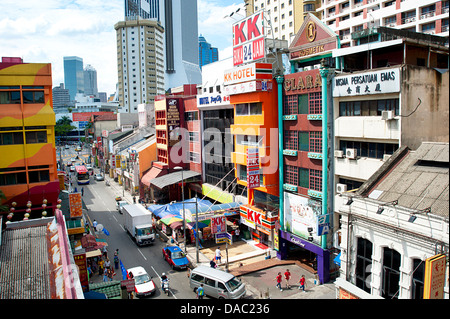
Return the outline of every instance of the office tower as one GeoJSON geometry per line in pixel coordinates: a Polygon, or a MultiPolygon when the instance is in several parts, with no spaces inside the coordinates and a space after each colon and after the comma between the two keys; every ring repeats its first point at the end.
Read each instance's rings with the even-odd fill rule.
{"type": "Polygon", "coordinates": [[[52,89],[53,106],[54,108],[65,107],[69,106],[70,102],[70,97],[69,90],[64,88],[64,83],[60,83],[60,85],[52,89]]]}
{"type": "Polygon", "coordinates": [[[0,67],[0,151],[2,155],[0,159],[0,187],[6,198],[2,200],[2,204],[11,207],[16,206],[11,218],[6,216],[9,212],[0,212],[11,221],[22,220],[28,212],[30,218],[39,218],[46,215],[52,216],[52,207],[56,207],[59,191],[59,182],[57,174],[57,168],[55,144],[55,114],[53,110],[51,96],[52,82],[51,63],[23,63],[22,58],[3,58],[0,67]],[[43,213],[42,203],[47,205],[46,214],[43,213]],[[29,212],[26,211],[28,202],[31,203],[29,212]]]}
{"type": "Polygon", "coordinates": [[[79,57],[73,56],[64,57],[64,80],[65,86],[69,91],[71,101],[74,100],[77,93],[84,93],[84,84],[83,63],[83,59],[79,57]]]}
{"type": "Polygon", "coordinates": [[[323,5],[316,10],[321,14],[322,21],[340,37],[341,47],[352,46],[357,45],[357,39],[352,39],[351,34],[366,29],[380,27],[387,27],[422,33],[445,36],[447,37],[447,46],[448,42],[449,1],[428,1],[396,0],[363,0],[341,1],[329,0],[321,3],[323,5]]]}
{"type": "Polygon", "coordinates": [[[125,19],[135,19],[139,18],[144,19],[156,19],[158,22],[160,19],[160,0],[125,0],[125,19]]]}
{"type": "Polygon", "coordinates": [[[130,20],[119,22],[114,26],[116,31],[117,41],[118,77],[119,81],[117,90],[120,105],[122,108],[122,112],[133,113],[138,113],[138,104],[153,102],[155,95],[165,94],[164,85],[164,29],[159,22],[151,20],[130,20]]]}
{"type": "Polygon", "coordinates": [[[267,37],[282,40],[287,40],[289,46],[301,26],[307,13],[318,15],[315,10],[320,7],[320,0],[268,0],[245,0],[247,15],[250,15],[260,10],[264,10],[265,19],[267,23],[267,26],[265,32],[267,37]]]}
{"type": "Polygon", "coordinates": [[[84,76],[84,94],[87,96],[97,96],[98,94],[97,81],[97,72],[93,66],[89,64],[84,68],[83,74],[84,76]]]}
{"type": "Polygon", "coordinates": [[[166,64],[166,71],[165,86],[166,90],[186,84],[201,84],[201,71],[199,67],[198,54],[198,27],[197,0],[166,0],[164,8],[164,17],[163,26],[165,30],[166,64]]]}
{"type": "Polygon", "coordinates": [[[202,66],[219,60],[219,58],[218,49],[211,46],[202,35],[200,35],[199,40],[199,65],[201,69],[203,67],[202,66]]]}

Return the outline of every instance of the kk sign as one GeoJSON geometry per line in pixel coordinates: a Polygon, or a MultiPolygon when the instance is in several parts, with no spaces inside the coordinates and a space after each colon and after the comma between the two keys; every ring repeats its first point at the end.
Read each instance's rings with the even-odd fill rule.
{"type": "Polygon", "coordinates": [[[264,25],[264,11],[260,11],[234,24],[233,25],[233,65],[236,66],[245,63],[254,61],[265,57],[265,48],[264,25]]]}
{"type": "Polygon", "coordinates": [[[257,148],[248,148],[247,151],[247,188],[250,189],[260,187],[260,180],[259,159],[259,149],[257,148]]]}

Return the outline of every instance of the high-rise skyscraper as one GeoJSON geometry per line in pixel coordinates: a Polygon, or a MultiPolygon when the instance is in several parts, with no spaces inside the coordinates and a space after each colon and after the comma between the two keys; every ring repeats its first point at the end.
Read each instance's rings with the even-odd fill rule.
{"type": "Polygon", "coordinates": [[[218,49],[211,46],[201,34],[199,37],[199,65],[201,69],[203,67],[202,66],[219,60],[219,58],[218,49]]]}
{"type": "Polygon", "coordinates": [[[83,63],[83,59],[79,57],[73,56],[64,57],[64,82],[65,86],[69,91],[71,101],[74,100],[77,93],[84,93],[84,82],[83,63]]]}
{"type": "Polygon", "coordinates": [[[97,72],[93,66],[89,64],[84,68],[84,94],[87,96],[93,96],[91,95],[97,96],[98,94],[97,79],[97,72]]]}
{"type": "Polygon", "coordinates": [[[160,20],[160,0],[125,0],[125,19],[130,18],[130,20],[139,18],[144,19],[153,19],[160,20]]]}
{"type": "Polygon", "coordinates": [[[118,90],[117,88],[119,102],[123,112],[132,113],[138,113],[138,104],[153,102],[155,95],[164,94],[164,40],[163,36],[164,28],[156,21],[141,19],[118,22],[115,26],[118,46],[118,90]]]}

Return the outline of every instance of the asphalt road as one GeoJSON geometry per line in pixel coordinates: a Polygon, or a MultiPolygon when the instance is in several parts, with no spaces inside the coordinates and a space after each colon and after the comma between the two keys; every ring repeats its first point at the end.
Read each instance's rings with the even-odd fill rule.
{"type": "MultiPolygon", "coordinates": [[[[105,239],[108,244],[108,252],[109,256],[113,256],[115,250],[119,248],[119,256],[126,269],[138,266],[142,266],[152,278],[157,288],[155,295],[148,298],[165,298],[188,299],[195,298],[195,293],[190,289],[186,271],[180,271],[172,270],[168,264],[162,257],[162,248],[166,245],[158,237],[153,245],[138,247],[132,238],[125,230],[123,226],[124,220],[123,215],[118,213],[116,209],[115,196],[121,194],[115,194],[112,188],[105,185],[104,181],[97,182],[91,178],[90,185],[84,186],[84,194],[83,199],[86,205],[90,209],[87,213],[91,221],[95,220],[106,228],[110,235],[108,236],[102,233],[97,234],[99,238],[105,239]],[[169,297],[161,292],[160,277],[164,271],[169,278],[171,293],[169,297]]],[[[121,280],[121,273],[117,273],[116,280],[121,280]]]]}

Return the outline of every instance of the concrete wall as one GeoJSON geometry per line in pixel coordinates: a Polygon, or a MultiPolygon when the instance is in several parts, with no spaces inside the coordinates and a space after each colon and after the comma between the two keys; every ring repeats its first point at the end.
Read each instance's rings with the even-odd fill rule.
{"type": "Polygon", "coordinates": [[[408,65],[403,67],[401,87],[402,97],[400,102],[402,119],[401,124],[401,145],[406,145],[413,150],[417,149],[423,141],[434,142],[449,142],[449,72],[442,73],[430,68],[408,65]],[[419,97],[422,102],[414,113],[414,111],[419,103],[419,97]]]}

